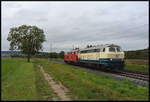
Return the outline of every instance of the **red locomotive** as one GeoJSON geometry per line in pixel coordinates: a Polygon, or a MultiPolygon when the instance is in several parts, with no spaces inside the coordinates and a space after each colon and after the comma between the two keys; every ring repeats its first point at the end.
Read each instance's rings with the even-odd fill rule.
{"type": "Polygon", "coordinates": [[[77,48],[76,50],[72,50],[72,51],[67,53],[67,54],[64,55],[64,61],[70,63],[77,63],[78,61],[78,52],[79,50],[77,48]]]}

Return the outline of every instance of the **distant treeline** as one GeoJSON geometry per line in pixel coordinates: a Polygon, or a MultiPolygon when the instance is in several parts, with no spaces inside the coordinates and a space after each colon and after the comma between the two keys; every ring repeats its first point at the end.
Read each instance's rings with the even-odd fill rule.
{"type": "Polygon", "coordinates": [[[64,51],[60,51],[59,53],[54,52],[48,53],[42,52],[38,54],[37,54],[34,56],[32,57],[45,58],[64,58],[64,51]]]}
{"type": "MultiPolygon", "coordinates": [[[[149,57],[149,48],[145,49],[132,51],[125,51],[125,59],[148,59],[149,57]]],[[[64,58],[64,51],[60,51],[59,53],[53,52],[50,53],[46,52],[40,52],[37,54],[31,57],[44,58],[64,58]]],[[[2,51],[1,54],[5,56],[8,55],[11,57],[26,57],[26,55],[23,55],[21,52],[17,51],[12,51],[14,52],[8,51],[2,51]]]]}
{"type": "MultiPolygon", "coordinates": [[[[64,51],[60,51],[59,53],[53,52],[50,53],[46,52],[40,52],[33,56],[31,57],[40,58],[64,58],[64,51]]],[[[28,55],[22,54],[22,52],[20,51],[1,51],[2,58],[3,57],[13,57],[11,58],[15,57],[13,58],[18,57],[22,57],[20,58],[25,57],[28,55]]]]}
{"type": "MultiPolygon", "coordinates": [[[[125,59],[148,59],[149,57],[149,49],[148,48],[146,49],[131,51],[125,51],[125,59]]],[[[52,52],[54,53],[41,54],[41,56],[39,55],[35,57],[44,57],[49,58],[47,57],[54,58],[64,58],[64,51],[59,52],[61,53],[52,52]]]]}
{"type": "Polygon", "coordinates": [[[125,59],[149,59],[149,48],[140,50],[132,51],[125,51],[125,59]]]}

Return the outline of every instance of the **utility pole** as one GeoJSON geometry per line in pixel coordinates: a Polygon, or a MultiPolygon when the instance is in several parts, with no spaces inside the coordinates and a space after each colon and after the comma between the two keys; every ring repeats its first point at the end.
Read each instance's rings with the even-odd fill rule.
{"type": "Polygon", "coordinates": [[[50,62],[50,43],[49,46],[49,53],[48,62],[50,62]]]}
{"type": "MultiPolygon", "coordinates": [[[[51,48],[50,46],[51,54],[52,55],[52,41],[51,43],[51,48]]],[[[52,57],[53,56],[51,56],[51,57],[52,57]]]]}
{"type": "Polygon", "coordinates": [[[48,62],[50,62],[50,60],[52,56],[51,57],[52,53],[52,43],[50,43],[49,46],[49,55],[48,62]]]}
{"type": "Polygon", "coordinates": [[[74,44],[73,46],[73,51],[74,49],[74,44]]]}

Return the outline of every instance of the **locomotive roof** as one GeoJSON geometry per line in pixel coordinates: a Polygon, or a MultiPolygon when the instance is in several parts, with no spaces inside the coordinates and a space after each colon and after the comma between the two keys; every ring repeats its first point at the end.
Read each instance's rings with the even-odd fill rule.
{"type": "Polygon", "coordinates": [[[81,51],[94,49],[97,49],[109,47],[120,47],[120,46],[112,44],[107,44],[103,45],[99,45],[87,48],[81,49],[79,50],[81,51]]]}
{"type": "Polygon", "coordinates": [[[80,49],[73,49],[68,52],[67,53],[78,51],[80,49]]]}

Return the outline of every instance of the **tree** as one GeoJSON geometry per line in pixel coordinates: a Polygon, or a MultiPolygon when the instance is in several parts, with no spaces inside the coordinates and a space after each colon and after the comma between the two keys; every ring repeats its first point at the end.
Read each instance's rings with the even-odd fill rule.
{"type": "Polygon", "coordinates": [[[57,58],[58,56],[59,55],[55,52],[51,52],[50,54],[50,58],[57,58]]]}
{"type": "Polygon", "coordinates": [[[30,61],[30,59],[32,55],[34,55],[40,51],[38,50],[43,50],[42,45],[43,42],[46,41],[45,38],[44,31],[41,29],[35,26],[31,26],[24,25],[17,27],[15,27],[11,28],[9,33],[8,36],[7,40],[10,41],[10,50],[21,50],[21,52],[27,55],[27,59],[29,63],[30,61]]]}
{"type": "Polygon", "coordinates": [[[62,58],[64,58],[64,53],[66,52],[62,51],[59,53],[59,57],[62,58]]]}

